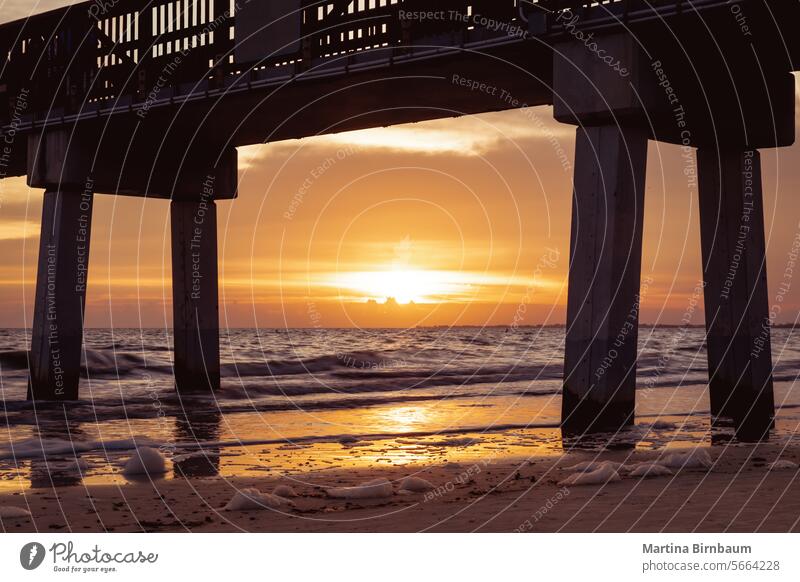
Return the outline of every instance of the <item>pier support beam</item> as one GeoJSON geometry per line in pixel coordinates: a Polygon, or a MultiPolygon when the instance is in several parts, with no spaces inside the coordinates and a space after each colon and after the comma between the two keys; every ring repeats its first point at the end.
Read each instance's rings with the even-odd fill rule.
{"type": "Polygon", "coordinates": [[[28,398],[39,401],[77,400],[79,396],[80,365],[83,342],[83,320],[85,307],[93,197],[91,181],[88,181],[83,191],[78,188],[65,186],[47,189],[44,196],[30,359],[30,372],[28,398]]]}
{"type": "Polygon", "coordinates": [[[697,153],[698,161],[702,254],[705,289],[705,305],[711,406],[712,418],[733,418],[739,437],[754,439],[762,438],[773,426],[774,416],[769,310],[766,269],[760,155],[756,150],[719,150],[715,148],[700,148],[697,153]]]}
{"type": "Polygon", "coordinates": [[[192,201],[174,200],[171,205],[174,341],[174,371],[176,388],[179,393],[198,393],[214,391],[220,388],[218,277],[217,248],[217,216],[211,183],[208,195],[192,201]]]}
{"type": "Polygon", "coordinates": [[[643,129],[612,126],[579,128],[577,132],[571,238],[564,383],[562,401],[562,426],[565,432],[573,434],[602,431],[615,431],[633,422],[634,413],[644,190],[648,136],[643,129]]]}
{"type": "Polygon", "coordinates": [[[238,175],[238,157],[235,149],[219,150],[209,145],[204,155],[188,157],[185,165],[171,175],[176,177],[175,184],[171,191],[171,210],[174,358],[175,387],[179,394],[210,393],[220,388],[220,377],[217,223],[216,200],[236,198],[238,175]]]}
{"type": "Polygon", "coordinates": [[[649,129],[646,112],[652,111],[653,84],[648,70],[649,60],[634,37],[623,33],[595,36],[596,46],[618,60],[612,67],[582,43],[569,40],[554,46],[553,93],[555,119],[577,126],[572,217],[564,377],[562,396],[562,432],[572,436],[595,432],[616,431],[634,422],[634,417],[644,190],[649,129]]]}

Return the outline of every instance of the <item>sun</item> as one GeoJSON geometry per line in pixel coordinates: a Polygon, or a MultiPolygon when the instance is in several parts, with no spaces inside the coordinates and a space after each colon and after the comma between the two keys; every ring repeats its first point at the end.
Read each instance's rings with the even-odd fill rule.
{"type": "Polygon", "coordinates": [[[383,301],[393,298],[400,304],[419,303],[433,303],[441,301],[449,296],[463,294],[468,286],[457,273],[448,271],[397,268],[369,271],[358,271],[337,274],[335,285],[341,289],[347,289],[367,299],[383,301]]]}

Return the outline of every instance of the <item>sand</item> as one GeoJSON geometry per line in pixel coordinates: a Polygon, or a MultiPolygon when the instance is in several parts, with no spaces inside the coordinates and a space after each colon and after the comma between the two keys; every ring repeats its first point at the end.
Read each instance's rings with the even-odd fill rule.
{"type": "Polygon", "coordinates": [[[778,459],[800,461],[800,449],[769,444],[710,448],[713,464],[710,469],[672,469],[675,475],[650,478],[633,478],[621,470],[621,481],[581,486],[558,486],[570,473],[562,468],[585,461],[617,461],[628,465],[656,460],[658,453],[642,452],[575,453],[568,457],[510,458],[474,463],[470,462],[369,469],[341,469],[271,478],[173,478],[118,485],[75,486],[50,489],[35,489],[0,495],[0,505],[29,509],[33,517],[1,519],[4,532],[104,532],[250,531],[257,532],[515,532],[630,532],[775,532],[800,531],[800,472],[791,470],[769,470],[769,464],[778,459]],[[222,510],[238,491],[251,487],[267,493],[287,484],[297,493],[292,506],[239,511],[222,510]],[[377,479],[388,479],[394,486],[391,497],[340,500],[327,494],[331,488],[352,487],[377,479]],[[401,482],[410,475],[428,480],[436,489],[425,492],[401,491],[401,482]]]}

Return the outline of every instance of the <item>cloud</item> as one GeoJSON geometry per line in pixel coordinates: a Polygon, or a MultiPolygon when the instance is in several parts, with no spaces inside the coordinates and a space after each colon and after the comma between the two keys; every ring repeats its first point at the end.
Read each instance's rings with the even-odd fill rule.
{"type": "Polygon", "coordinates": [[[0,0],[0,23],[8,22],[19,19],[25,18],[35,14],[41,13],[65,6],[78,3],[84,0],[40,0],[36,1],[26,0],[0,0]]]}
{"type": "Polygon", "coordinates": [[[531,140],[571,140],[574,135],[574,128],[555,122],[550,107],[539,107],[466,116],[331,134],[250,147],[240,150],[240,165],[250,166],[259,159],[275,153],[275,149],[279,148],[285,152],[310,150],[352,148],[360,152],[409,153],[428,155],[483,156],[495,150],[512,146],[518,142],[527,142],[531,140]]]}
{"type": "Polygon", "coordinates": [[[15,240],[20,240],[28,238],[39,237],[40,224],[37,222],[26,220],[3,220],[0,230],[0,241],[15,240]]]}
{"type": "Polygon", "coordinates": [[[442,127],[439,123],[430,122],[423,124],[407,125],[384,128],[379,128],[327,135],[316,139],[315,145],[339,147],[352,146],[364,150],[381,150],[395,152],[409,152],[428,155],[438,155],[443,154],[473,156],[485,154],[497,141],[497,137],[490,134],[481,134],[466,130],[461,123],[450,121],[451,127],[442,127]]]}
{"type": "Polygon", "coordinates": [[[28,204],[32,190],[28,186],[26,182],[26,178],[24,177],[11,177],[0,180],[0,208],[7,206],[25,206],[28,204]]]}

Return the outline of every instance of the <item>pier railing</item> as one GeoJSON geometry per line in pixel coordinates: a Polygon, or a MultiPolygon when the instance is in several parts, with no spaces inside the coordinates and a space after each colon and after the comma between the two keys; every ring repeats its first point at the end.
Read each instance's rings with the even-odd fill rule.
{"type": "Polygon", "coordinates": [[[550,34],[559,27],[559,15],[566,9],[587,17],[621,22],[654,14],[654,7],[678,11],[708,4],[724,4],[724,0],[607,0],[599,3],[571,0],[339,0],[93,0],[0,26],[0,53],[7,56],[0,66],[0,129],[23,116],[52,119],[99,108],[135,108],[153,97],[186,95],[223,87],[233,79],[262,79],[271,75],[292,75],[325,66],[325,62],[363,61],[369,53],[403,55],[417,46],[461,46],[477,35],[519,41],[531,34],[550,34]],[[20,108],[20,95],[26,95],[25,108],[20,108]]]}

